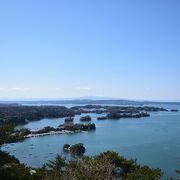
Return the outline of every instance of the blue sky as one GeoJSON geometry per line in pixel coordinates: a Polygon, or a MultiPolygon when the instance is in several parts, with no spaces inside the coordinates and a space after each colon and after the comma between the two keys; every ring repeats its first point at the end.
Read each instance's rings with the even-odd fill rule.
{"type": "Polygon", "coordinates": [[[5,1],[0,1],[0,98],[62,98],[88,96],[99,96],[128,99],[151,100],[167,100],[180,101],[180,1],[178,0],[79,0],[15,0],[7,0],[5,1]]]}

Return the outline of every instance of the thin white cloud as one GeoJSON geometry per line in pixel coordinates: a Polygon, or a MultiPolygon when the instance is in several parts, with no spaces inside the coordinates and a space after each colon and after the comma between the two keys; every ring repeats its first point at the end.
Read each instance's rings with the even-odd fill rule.
{"type": "Polygon", "coordinates": [[[90,91],[92,89],[88,87],[84,87],[78,86],[74,88],[77,90],[82,91],[90,91]]]}
{"type": "Polygon", "coordinates": [[[9,90],[14,91],[27,91],[32,90],[30,88],[18,87],[12,87],[14,88],[10,88],[9,90]]]}
{"type": "Polygon", "coordinates": [[[61,91],[62,89],[63,88],[55,87],[51,87],[53,88],[48,88],[48,90],[57,91],[61,91]]]}

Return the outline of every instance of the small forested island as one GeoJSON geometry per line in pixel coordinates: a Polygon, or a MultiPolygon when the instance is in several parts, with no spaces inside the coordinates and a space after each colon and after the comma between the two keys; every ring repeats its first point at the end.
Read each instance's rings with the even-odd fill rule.
{"type": "Polygon", "coordinates": [[[128,118],[135,118],[148,117],[151,115],[146,112],[131,113],[121,113],[115,112],[111,112],[107,114],[107,119],[113,119],[128,118]]]}
{"type": "Polygon", "coordinates": [[[177,109],[171,109],[171,112],[179,112],[179,110],[177,109]]]}
{"type": "Polygon", "coordinates": [[[69,125],[73,124],[74,118],[70,117],[67,117],[67,119],[66,117],[64,121],[67,126],[69,123],[69,125]]]}
{"type": "Polygon", "coordinates": [[[107,118],[107,116],[101,116],[96,118],[98,119],[96,120],[106,120],[107,118]]]}
{"type": "Polygon", "coordinates": [[[79,156],[84,154],[86,149],[85,148],[83,144],[84,143],[77,143],[79,144],[71,145],[71,146],[68,144],[64,144],[63,149],[64,152],[68,152],[72,154],[73,155],[78,155],[79,156]]]}
{"type": "Polygon", "coordinates": [[[86,116],[84,116],[80,118],[80,121],[91,121],[91,117],[88,115],[86,116]]]}

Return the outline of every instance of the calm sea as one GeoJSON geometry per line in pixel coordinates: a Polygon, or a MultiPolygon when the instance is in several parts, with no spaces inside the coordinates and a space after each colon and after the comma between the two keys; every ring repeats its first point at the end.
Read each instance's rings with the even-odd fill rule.
{"type": "MultiPolygon", "coordinates": [[[[85,155],[95,155],[104,151],[110,150],[115,151],[127,158],[137,159],[137,162],[142,165],[148,165],[155,168],[158,167],[162,169],[165,174],[163,178],[172,176],[176,176],[175,170],[180,169],[180,112],[160,112],[156,113],[151,113],[151,117],[136,119],[105,120],[101,121],[97,121],[96,119],[98,115],[94,114],[90,114],[92,118],[92,123],[95,123],[97,128],[96,131],[86,133],[53,135],[40,137],[30,138],[22,142],[4,145],[1,149],[12,154],[10,155],[15,155],[21,162],[34,167],[40,167],[49,160],[53,160],[57,154],[62,154],[62,147],[64,143],[74,144],[83,142],[87,150],[85,155]]],[[[34,130],[40,129],[46,126],[51,126],[56,127],[64,122],[64,118],[59,118],[57,119],[45,119],[38,121],[31,122],[28,124],[17,127],[20,128],[25,127],[34,130]]],[[[180,105],[162,105],[160,106],[169,109],[175,108],[180,110],[180,105]]],[[[75,122],[79,122],[80,115],[75,117],[75,122]]]]}

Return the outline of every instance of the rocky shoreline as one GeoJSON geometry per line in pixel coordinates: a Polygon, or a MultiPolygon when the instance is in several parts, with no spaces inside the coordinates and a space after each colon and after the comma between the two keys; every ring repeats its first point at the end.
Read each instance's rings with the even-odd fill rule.
{"type": "Polygon", "coordinates": [[[25,138],[36,137],[50,135],[63,134],[67,134],[78,133],[91,131],[96,129],[96,127],[94,123],[84,124],[67,124],[65,123],[61,125],[60,124],[58,128],[54,128],[49,126],[45,127],[42,129],[35,131],[30,131],[29,129],[25,128],[19,130],[15,130],[15,131],[11,133],[11,136],[17,137],[20,136],[25,138]]]}
{"type": "Polygon", "coordinates": [[[46,133],[36,134],[30,134],[23,137],[28,138],[37,137],[51,135],[63,134],[67,134],[82,133],[89,133],[87,131],[83,131],[79,130],[75,131],[61,130],[63,131],[51,131],[46,133]]]}

